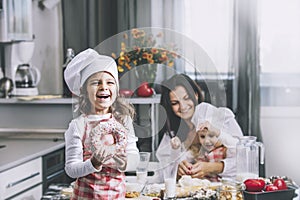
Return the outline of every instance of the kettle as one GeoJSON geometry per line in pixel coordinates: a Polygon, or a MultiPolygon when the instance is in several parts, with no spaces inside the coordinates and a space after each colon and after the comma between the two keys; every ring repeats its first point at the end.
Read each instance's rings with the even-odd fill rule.
{"type": "Polygon", "coordinates": [[[0,93],[1,97],[8,98],[9,98],[10,94],[13,89],[13,81],[10,79],[6,77],[4,77],[0,79],[0,93]]]}
{"type": "Polygon", "coordinates": [[[254,136],[244,136],[239,138],[239,141],[236,146],[236,165],[237,169],[236,180],[242,182],[250,178],[258,178],[259,176],[259,163],[264,165],[264,147],[263,143],[255,141],[258,139],[254,136]]]}
{"type": "Polygon", "coordinates": [[[37,68],[33,67],[29,67],[31,66],[28,64],[23,64],[18,66],[16,71],[15,80],[16,88],[33,88],[37,86],[40,80],[40,72],[37,68]]]}

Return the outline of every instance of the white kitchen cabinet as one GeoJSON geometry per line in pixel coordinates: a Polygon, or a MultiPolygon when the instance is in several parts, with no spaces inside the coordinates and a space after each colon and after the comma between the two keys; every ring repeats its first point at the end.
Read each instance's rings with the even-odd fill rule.
{"type": "Polygon", "coordinates": [[[32,40],[33,36],[32,25],[32,0],[1,0],[0,3],[0,42],[20,41],[23,40],[32,40]]]}
{"type": "Polygon", "coordinates": [[[26,199],[27,197],[31,199],[40,199],[42,195],[42,158],[40,157],[22,164],[18,166],[2,172],[0,175],[0,199],[9,199],[7,198],[16,199],[26,199]]]}
{"type": "Polygon", "coordinates": [[[16,197],[11,198],[10,200],[40,200],[42,195],[42,184],[40,184],[36,186],[23,193],[20,193],[22,194],[16,196],[16,197]]]}

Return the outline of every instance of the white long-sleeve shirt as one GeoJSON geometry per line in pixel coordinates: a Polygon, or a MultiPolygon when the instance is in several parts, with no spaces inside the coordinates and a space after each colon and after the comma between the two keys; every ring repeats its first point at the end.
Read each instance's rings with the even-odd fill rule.
{"type": "MultiPolygon", "coordinates": [[[[217,128],[219,128],[220,132],[219,139],[221,143],[227,147],[226,158],[222,162],[224,163],[224,167],[223,171],[220,175],[221,177],[234,178],[236,173],[236,145],[238,141],[238,137],[243,136],[243,134],[240,127],[235,119],[235,117],[231,110],[227,108],[220,108],[224,111],[223,115],[219,116],[217,128]]],[[[171,138],[165,134],[162,139],[156,153],[156,156],[160,163],[160,166],[163,167],[172,160],[176,159],[183,160],[186,156],[186,152],[182,152],[180,148],[178,149],[173,149],[171,146],[171,138]]],[[[215,123],[212,110],[218,109],[216,107],[208,103],[203,102],[196,106],[194,114],[192,118],[192,123],[197,127],[198,123],[206,121],[213,123],[215,123]]]]}
{"type": "MultiPolygon", "coordinates": [[[[84,133],[84,120],[91,120],[93,121],[102,119],[106,116],[92,115],[83,118],[83,114],[70,122],[68,130],[65,133],[65,150],[66,155],[65,170],[68,175],[73,178],[81,177],[89,174],[95,172],[100,171],[93,167],[90,159],[83,161],[83,152],[82,137],[84,133]]],[[[127,165],[126,170],[129,171],[135,170],[138,164],[139,160],[139,151],[136,145],[137,138],[134,131],[132,119],[128,116],[125,120],[125,126],[128,130],[126,151],[127,157],[127,165]]]]}

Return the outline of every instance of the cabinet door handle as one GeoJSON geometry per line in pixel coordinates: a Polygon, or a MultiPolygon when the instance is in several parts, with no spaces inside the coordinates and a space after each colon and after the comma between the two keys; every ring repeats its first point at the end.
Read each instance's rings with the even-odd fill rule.
{"type": "Polygon", "coordinates": [[[10,183],[5,187],[8,188],[9,188],[21,183],[27,180],[39,175],[40,173],[41,172],[37,172],[29,176],[15,182],[11,183],[10,183]]]}
{"type": "Polygon", "coordinates": [[[61,170],[60,170],[46,177],[48,178],[45,179],[49,180],[56,176],[60,175],[60,174],[64,173],[64,169],[63,169],[61,170]]]}

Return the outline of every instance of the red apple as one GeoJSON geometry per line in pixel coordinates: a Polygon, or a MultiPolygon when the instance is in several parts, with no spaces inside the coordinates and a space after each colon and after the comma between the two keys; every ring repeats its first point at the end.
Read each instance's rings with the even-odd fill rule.
{"type": "Polygon", "coordinates": [[[128,89],[120,89],[119,94],[122,96],[127,97],[131,97],[132,96],[134,92],[132,90],[128,89]]]}
{"type": "Polygon", "coordinates": [[[149,86],[148,82],[144,82],[138,87],[137,94],[138,96],[143,97],[148,97],[153,95],[153,89],[149,86]]]}

